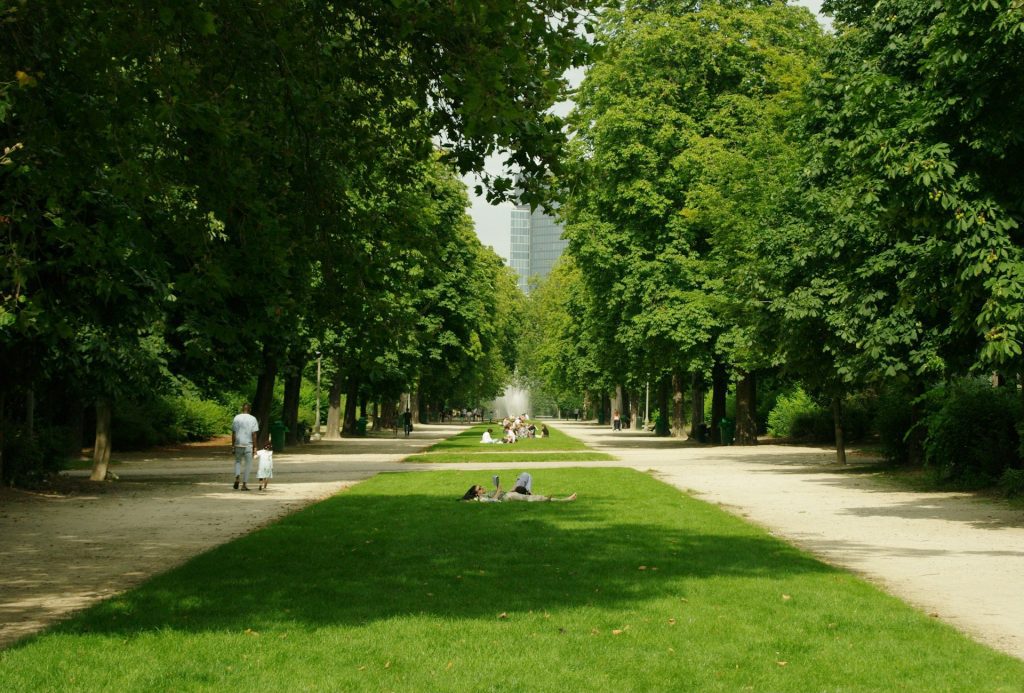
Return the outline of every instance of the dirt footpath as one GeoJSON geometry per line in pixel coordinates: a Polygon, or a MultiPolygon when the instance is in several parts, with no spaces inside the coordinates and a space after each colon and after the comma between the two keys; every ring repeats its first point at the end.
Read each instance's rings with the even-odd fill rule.
{"type": "MultiPolygon", "coordinates": [[[[614,432],[592,425],[561,422],[558,427],[619,458],[617,462],[521,464],[522,468],[538,469],[571,466],[634,467],[742,516],[831,563],[855,571],[895,595],[1000,650],[1024,659],[1024,512],[953,493],[916,493],[892,489],[865,475],[835,466],[831,450],[763,445],[751,448],[705,447],[633,431],[614,432]]],[[[420,426],[410,438],[370,438],[318,443],[275,457],[275,478],[267,492],[232,490],[232,460],[227,444],[129,458],[113,468],[121,480],[65,496],[4,491],[0,498],[0,648],[98,600],[124,590],[207,549],[244,534],[378,472],[430,469],[428,465],[397,465],[398,460],[462,429],[456,426],[420,426]]],[[[486,469],[486,464],[459,464],[443,468],[486,469]]]]}
{"type": "Polygon", "coordinates": [[[320,442],[275,456],[275,478],[265,492],[257,491],[254,475],[248,492],[233,491],[233,458],[226,438],[217,445],[193,446],[142,454],[114,455],[124,462],[110,467],[120,480],[97,485],[81,482],[88,472],[74,473],[60,493],[29,493],[3,489],[0,498],[0,648],[73,612],[131,587],[210,548],[247,533],[381,471],[395,469],[398,460],[456,432],[454,427],[430,426],[414,432],[410,438],[370,438],[320,442]]]}

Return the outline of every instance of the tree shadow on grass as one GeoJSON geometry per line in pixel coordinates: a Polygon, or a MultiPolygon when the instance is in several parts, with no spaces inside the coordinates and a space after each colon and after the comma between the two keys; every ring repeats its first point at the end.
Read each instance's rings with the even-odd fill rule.
{"type": "Polygon", "coordinates": [[[304,626],[357,625],[398,616],[423,614],[454,618],[494,618],[499,612],[542,611],[576,607],[627,608],[645,600],[684,595],[692,580],[716,577],[768,577],[779,579],[798,574],[835,572],[829,567],[711,507],[667,489],[629,509],[628,517],[610,522],[623,507],[623,495],[590,492],[578,503],[467,504],[430,494],[345,493],[311,507],[257,533],[218,548],[123,595],[106,602],[57,627],[56,632],[126,634],[169,628],[189,632],[271,628],[280,623],[304,626]],[[645,501],[654,512],[672,504],[669,523],[643,521],[645,501]]]}

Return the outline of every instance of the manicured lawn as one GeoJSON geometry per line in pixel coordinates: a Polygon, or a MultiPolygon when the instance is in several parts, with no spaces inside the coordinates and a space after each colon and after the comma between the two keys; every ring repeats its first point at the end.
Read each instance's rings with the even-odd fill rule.
{"type": "Polygon", "coordinates": [[[454,500],[473,482],[489,484],[489,473],[454,471],[382,475],[262,530],[203,555],[44,634],[0,654],[0,690],[351,691],[1021,691],[1024,663],[983,647],[849,575],[821,563],[708,504],[699,502],[639,472],[617,469],[540,470],[534,475],[537,492],[558,495],[579,491],[577,503],[462,504],[454,500]]]}
{"type": "Polygon", "coordinates": [[[476,451],[487,451],[502,452],[514,449],[533,451],[560,451],[587,450],[586,444],[549,425],[550,436],[546,438],[539,437],[540,424],[537,424],[538,437],[531,439],[524,439],[510,445],[504,444],[487,445],[480,443],[481,436],[488,428],[492,429],[492,436],[500,439],[502,432],[501,424],[478,424],[452,437],[439,442],[426,449],[429,452],[476,451]]]}
{"type": "Polygon", "coordinates": [[[492,436],[500,438],[502,426],[493,424],[478,424],[452,437],[435,444],[422,453],[407,457],[402,461],[420,463],[489,462],[504,464],[532,461],[609,461],[617,458],[609,454],[589,451],[584,443],[549,425],[550,435],[546,438],[522,439],[513,444],[482,444],[480,440],[483,432],[488,428],[492,428],[492,436]]]}
{"type": "Polygon", "coordinates": [[[504,465],[512,464],[516,462],[558,462],[581,461],[608,461],[615,460],[615,456],[605,453],[580,451],[572,452],[533,452],[519,448],[519,443],[514,446],[499,446],[505,448],[499,452],[459,452],[416,454],[404,458],[402,462],[429,463],[452,463],[465,462],[484,463],[491,462],[504,465]]]}

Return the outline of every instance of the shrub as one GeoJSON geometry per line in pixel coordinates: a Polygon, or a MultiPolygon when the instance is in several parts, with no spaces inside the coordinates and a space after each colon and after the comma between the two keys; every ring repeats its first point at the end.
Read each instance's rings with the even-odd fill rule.
{"type": "Polygon", "coordinates": [[[169,443],[175,441],[175,413],[169,402],[161,396],[150,399],[141,400],[136,399],[119,402],[114,408],[111,425],[112,431],[112,444],[116,450],[128,450],[141,449],[169,443]]]}
{"type": "Polygon", "coordinates": [[[18,485],[28,485],[63,469],[67,460],[68,438],[69,432],[65,427],[38,425],[33,436],[28,435],[24,428],[18,427],[8,428],[4,443],[3,458],[3,482],[18,485]]]}
{"type": "MultiPolygon", "coordinates": [[[[823,414],[829,416],[818,403],[798,385],[794,389],[780,394],[776,399],[775,405],[768,415],[768,434],[778,437],[818,437],[821,428],[819,420],[823,414]]],[[[830,424],[826,428],[826,435],[828,435],[830,424]]]]}
{"type": "Polygon", "coordinates": [[[939,479],[992,484],[1001,478],[1006,469],[1020,466],[1019,448],[1020,442],[1017,426],[1021,419],[1021,405],[1015,393],[1006,388],[992,388],[986,380],[964,379],[935,389],[926,396],[931,409],[924,422],[927,430],[924,447],[926,463],[935,469],[939,479]]]}
{"type": "Polygon", "coordinates": [[[202,399],[195,395],[187,394],[170,398],[169,403],[174,415],[174,436],[177,441],[190,441],[205,440],[230,430],[232,414],[229,408],[217,402],[202,399]]]}
{"type": "Polygon", "coordinates": [[[905,466],[909,461],[909,447],[907,439],[912,423],[913,397],[905,388],[894,386],[886,389],[877,400],[875,407],[874,428],[878,433],[884,456],[891,463],[905,466]]]}
{"type": "Polygon", "coordinates": [[[1024,469],[1005,469],[1001,477],[999,483],[999,487],[1007,497],[1010,497],[1024,494],[1024,469]]]}

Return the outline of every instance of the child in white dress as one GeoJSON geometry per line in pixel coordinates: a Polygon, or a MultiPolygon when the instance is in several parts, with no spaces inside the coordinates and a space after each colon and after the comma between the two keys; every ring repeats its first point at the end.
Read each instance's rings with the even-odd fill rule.
{"type": "Polygon", "coordinates": [[[271,442],[268,440],[264,449],[260,450],[256,453],[258,466],[259,491],[266,490],[270,479],[273,475],[273,455],[271,442]]]}

